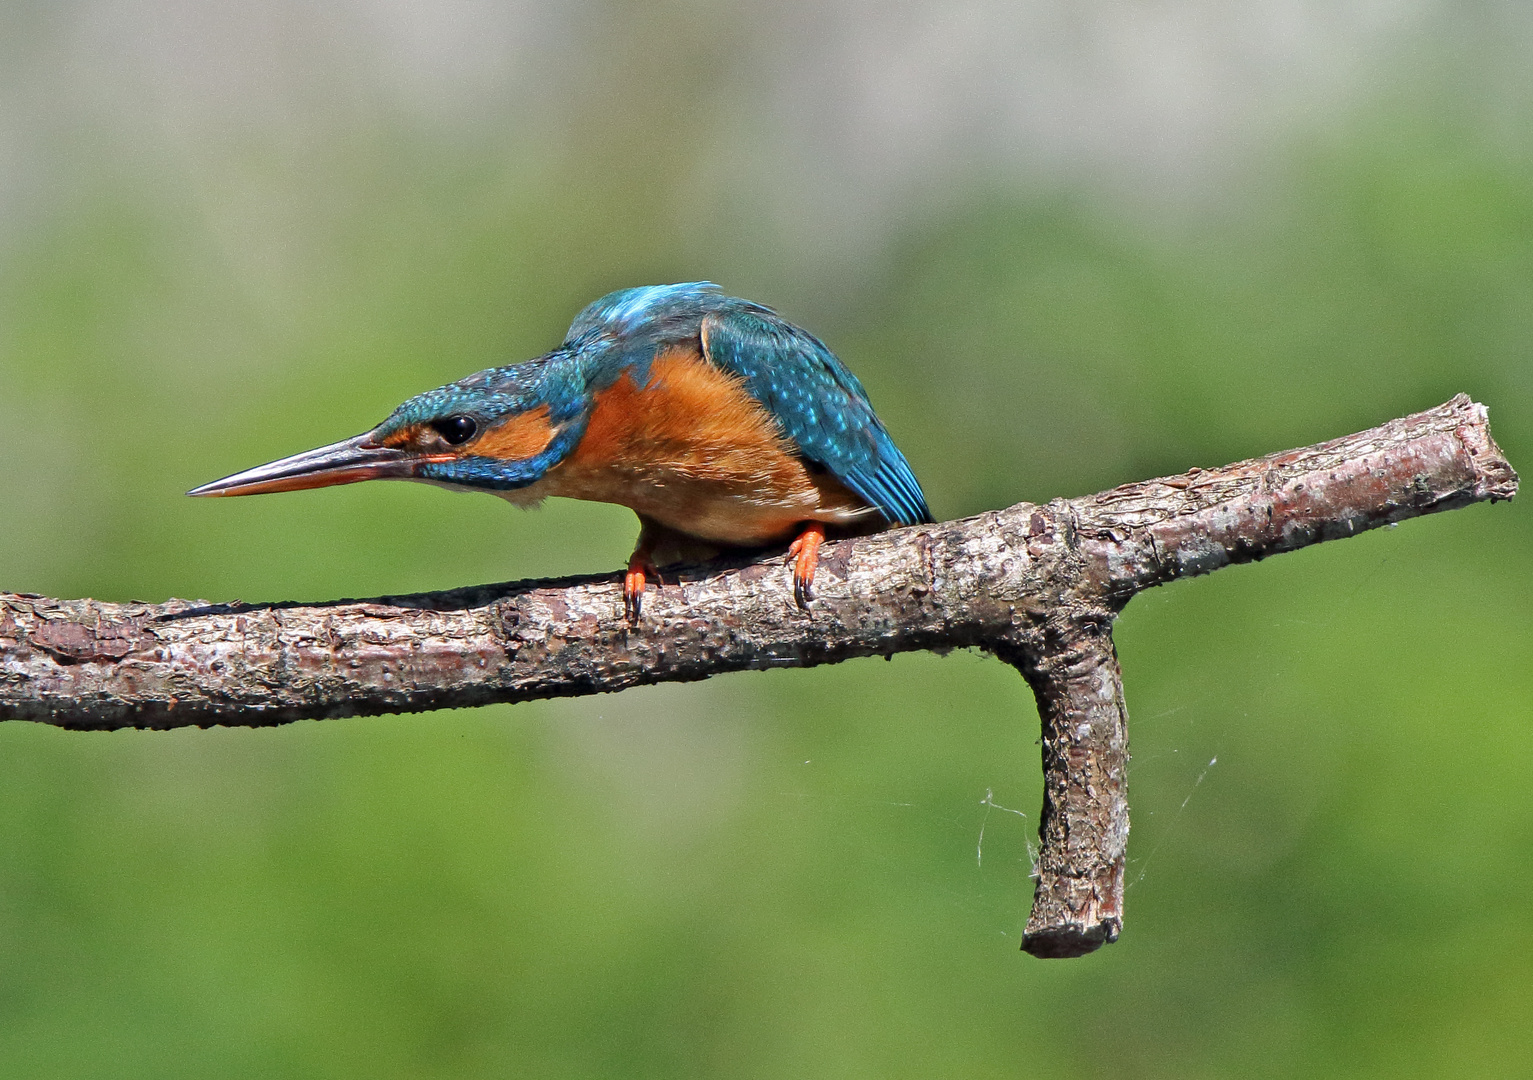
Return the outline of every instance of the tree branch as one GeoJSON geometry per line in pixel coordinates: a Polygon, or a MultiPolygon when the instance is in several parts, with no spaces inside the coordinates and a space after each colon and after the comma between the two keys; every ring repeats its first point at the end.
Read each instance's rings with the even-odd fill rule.
{"type": "Polygon", "coordinates": [[[624,621],[620,575],[509,583],[418,595],[311,604],[105,603],[0,593],[0,718],[39,721],[77,729],[279,724],[295,720],[414,711],[613,691],[651,682],[696,680],[733,670],[832,663],[853,657],[971,646],[989,650],[1018,668],[1035,691],[1042,719],[1045,786],[1037,891],[1023,947],[1039,956],[1077,956],[1116,938],[1121,926],[1124,855],[1128,829],[1126,712],[1110,626],[1127,601],[1145,588],[1436,511],[1514,496],[1518,479],[1489,434],[1485,408],[1461,395],[1444,405],[1346,438],[1220,468],[1125,485],[1099,494],[828,544],[823,551],[811,610],[796,607],[789,574],[779,558],[684,570],[646,598],[641,626],[624,621]]]}

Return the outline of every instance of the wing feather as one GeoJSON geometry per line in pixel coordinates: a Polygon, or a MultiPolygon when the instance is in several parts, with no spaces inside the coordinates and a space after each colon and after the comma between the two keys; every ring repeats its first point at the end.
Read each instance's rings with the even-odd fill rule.
{"type": "Polygon", "coordinates": [[[704,352],[711,363],[744,379],[747,391],[769,411],[807,459],[824,466],[852,491],[878,509],[891,524],[906,525],[933,521],[923,493],[907,462],[875,414],[861,383],[818,339],[757,304],[745,304],[708,313],[702,321],[701,336],[704,352]]]}

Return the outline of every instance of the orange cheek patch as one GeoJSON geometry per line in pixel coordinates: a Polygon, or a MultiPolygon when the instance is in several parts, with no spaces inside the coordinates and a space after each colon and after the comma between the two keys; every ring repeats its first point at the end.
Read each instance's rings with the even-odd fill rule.
{"type": "Polygon", "coordinates": [[[396,448],[407,448],[414,445],[420,437],[424,429],[422,425],[409,425],[393,433],[383,441],[383,445],[396,448]]]}
{"type": "Polygon", "coordinates": [[[506,460],[519,460],[533,457],[547,447],[555,434],[549,420],[548,406],[540,406],[536,409],[512,417],[485,432],[465,446],[465,451],[474,455],[506,460]]]}

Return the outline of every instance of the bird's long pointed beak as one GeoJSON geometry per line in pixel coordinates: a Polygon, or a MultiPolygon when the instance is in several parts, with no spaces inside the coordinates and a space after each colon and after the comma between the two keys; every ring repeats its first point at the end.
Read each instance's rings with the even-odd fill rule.
{"type": "Polygon", "coordinates": [[[371,432],[349,439],[262,465],[192,489],[187,494],[193,496],[234,496],[310,489],[384,478],[410,478],[414,473],[414,465],[421,459],[402,450],[373,442],[371,432]]]}

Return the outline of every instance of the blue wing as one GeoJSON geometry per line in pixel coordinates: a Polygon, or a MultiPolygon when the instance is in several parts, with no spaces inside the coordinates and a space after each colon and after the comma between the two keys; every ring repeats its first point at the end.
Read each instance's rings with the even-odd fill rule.
{"type": "Polygon", "coordinates": [[[805,457],[824,466],[852,491],[878,509],[893,525],[928,523],[933,520],[922,491],[909,466],[875,414],[860,382],[818,339],[757,304],[741,303],[708,313],[702,321],[701,334],[705,354],[713,364],[744,379],[747,391],[772,414],[805,457]]]}

